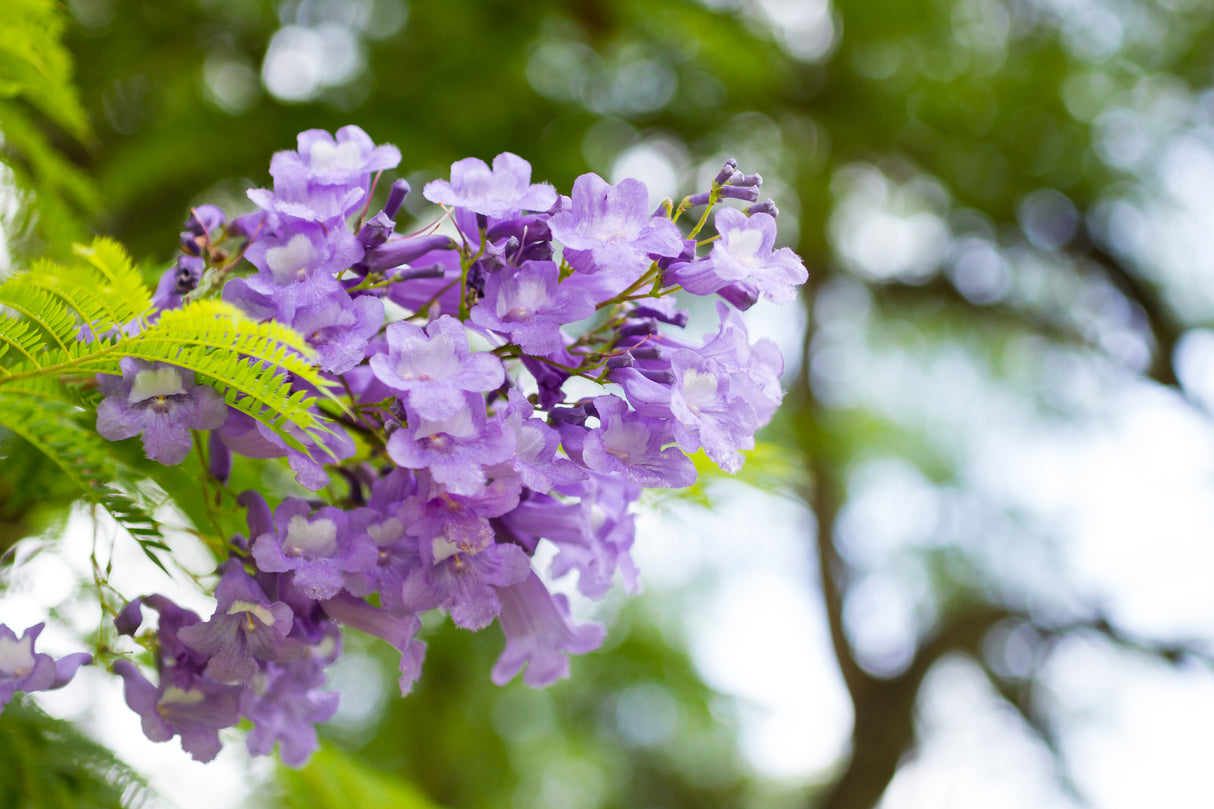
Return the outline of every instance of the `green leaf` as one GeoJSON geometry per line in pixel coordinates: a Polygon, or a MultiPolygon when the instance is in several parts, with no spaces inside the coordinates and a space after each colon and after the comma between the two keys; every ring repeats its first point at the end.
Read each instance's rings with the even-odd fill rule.
{"type": "Polygon", "coordinates": [[[62,154],[49,122],[82,144],[91,140],[87,119],[72,77],[72,59],[62,40],[65,23],[59,4],[51,0],[4,0],[0,8],[0,119],[0,186],[14,185],[26,199],[25,221],[16,222],[12,233],[23,232],[26,223],[47,248],[61,255],[83,229],[82,215],[97,210],[99,200],[94,183],[62,154]]]}
{"type": "Polygon", "coordinates": [[[76,419],[82,411],[75,405],[56,398],[54,385],[45,381],[34,381],[13,390],[0,389],[0,426],[36,449],[49,459],[71,483],[78,487],[87,500],[103,508],[134,537],[149,558],[161,568],[166,569],[154,551],[165,549],[159,524],[151,514],[150,508],[139,496],[113,486],[117,476],[116,466],[110,455],[109,444],[89,426],[83,425],[76,419]]]}
{"type": "Polygon", "coordinates": [[[199,382],[213,385],[231,405],[273,430],[291,447],[303,451],[307,440],[320,441],[331,429],[313,410],[315,396],[292,390],[284,381],[287,374],[327,394],[329,386],[312,361],[313,351],[300,334],[277,322],[255,323],[233,306],[216,300],[196,301],[182,308],[162,312],[154,325],[143,324],[152,304],[148,288],[120,245],[102,237],[88,246],[75,246],[76,261],[65,265],[39,260],[32,271],[13,277],[0,286],[0,303],[14,313],[0,318],[0,392],[47,378],[63,380],[90,374],[120,375],[119,360],[129,357],[151,362],[165,362],[194,371],[199,382]],[[90,341],[79,340],[84,326],[95,337],[90,341]]]}
{"type": "Polygon", "coordinates": [[[415,787],[408,783],[365,766],[349,756],[330,747],[322,746],[305,768],[298,770],[280,767],[278,771],[278,780],[284,791],[282,805],[288,809],[345,809],[349,807],[391,807],[395,809],[441,809],[415,787]]]}
{"type": "Polygon", "coordinates": [[[28,809],[119,809],[124,806],[139,806],[150,797],[146,786],[135,772],[106,749],[85,737],[68,722],[50,717],[19,697],[6,707],[0,721],[0,806],[28,809]]]}
{"type": "Polygon", "coordinates": [[[22,97],[73,136],[82,137],[87,133],[87,122],[73,83],[71,57],[62,41],[64,21],[58,5],[50,0],[6,0],[0,7],[0,29],[5,33],[0,39],[0,97],[22,97]]]}

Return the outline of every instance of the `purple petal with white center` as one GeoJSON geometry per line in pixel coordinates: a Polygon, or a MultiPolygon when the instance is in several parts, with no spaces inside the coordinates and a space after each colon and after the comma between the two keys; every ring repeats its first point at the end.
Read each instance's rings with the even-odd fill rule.
{"type": "Polygon", "coordinates": [[[148,457],[167,465],[179,464],[192,446],[191,429],[218,429],[227,417],[227,408],[219,394],[209,386],[193,384],[193,372],[160,362],[149,362],[124,357],[119,363],[123,373],[120,383],[105,386],[109,394],[98,407],[97,431],[108,440],[121,440],[142,433],[144,447],[148,457]]]}
{"type": "Polygon", "coordinates": [[[482,298],[471,312],[471,320],[478,325],[505,334],[528,354],[545,355],[563,349],[566,342],[560,326],[590,317],[595,313],[595,300],[591,291],[575,276],[563,282],[559,281],[559,268],[552,261],[527,261],[518,270],[505,269],[487,278],[482,298]]]}
{"type": "Polygon", "coordinates": [[[556,202],[557,194],[550,184],[530,184],[531,166],[527,161],[511,153],[505,152],[495,156],[492,169],[479,158],[467,158],[452,164],[450,181],[436,180],[426,184],[422,195],[431,202],[467,209],[476,213],[496,218],[505,218],[513,216],[524,210],[545,211],[556,202]]]}
{"type": "Polygon", "coordinates": [[[566,259],[582,272],[600,272],[633,277],[649,266],[652,256],[676,257],[683,251],[683,241],[677,227],[670,220],[651,216],[648,207],[648,192],[643,182],[627,178],[614,187],[595,174],[583,174],[576,179],[573,188],[571,209],[554,214],[547,222],[554,238],[566,247],[566,259]]]}
{"type": "Polygon", "coordinates": [[[5,624],[0,624],[0,711],[10,700],[16,691],[26,692],[52,689],[56,679],[56,664],[50,655],[34,652],[34,643],[46,624],[40,623],[25,629],[20,639],[5,624]]]}
{"type": "Polygon", "coordinates": [[[207,763],[217,755],[221,747],[217,730],[235,725],[239,718],[240,688],[218,684],[176,667],[167,668],[162,672],[160,686],[153,686],[129,660],[119,660],[113,664],[113,671],[124,679],[126,703],[142,717],[143,732],[151,741],[163,742],[180,735],[182,748],[198,761],[207,763]]]}
{"type": "Polygon", "coordinates": [[[366,535],[349,536],[346,513],[334,507],[324,507],[311,514],[310,506],[304,501],[288,499],[275,510],[275,533],[262,535],[252,544],[252,554],[260,571],[290,573],[294,583],[307,597],[318,600],[333,597],[342,589],[343,572],[367,571],[376,564],[377,550],[366,535]]]}

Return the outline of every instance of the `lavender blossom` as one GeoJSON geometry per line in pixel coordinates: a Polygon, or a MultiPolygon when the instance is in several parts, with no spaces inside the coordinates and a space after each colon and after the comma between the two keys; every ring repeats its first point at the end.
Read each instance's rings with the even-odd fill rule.
{"type": "Polygon", "coordinates": [[[258,670],[258,661],[284,662],[300,655],[304,651],[298,642],[287,637],[293,626],[294,614],[290,607],[281,601],[271,602],[262,589],[245,571],[239,561],[232,560],[222,565],[223,574],[216,588],[217,608],[210,620],[181,629],[177,636],[185,645],[210,656],[204,673],[217,681],[230,684],[249,684],[258,670]]]}
{"type": "Polygon", "coordinates": [[[548,183],[530,184],[531,166],[527,161],[509,152],[504,152],[494,158],[492,170],[479,158],[466,158],[451,165],[451,181],[437,180],[427,183],[423,190],[423,196],[431,202],[465,208],[476,213],[497,218],[511,217],[524,210],[545,212],[558,200],[555,190],[548,183]]]}
{"type": "Polygon", "coordinates": [[[514,433],[507,429],[501,416],[486,417],[482,398],[477,394],[463,393],[464,408],[446,419],[432,420],[420,416],[413,419],[414,426],[397,430],[388,438],[387,449],[389,457],[402,467],[417,470],[426,469],[432,478],[453,493],[466,495],[478,492],[484,485],[486,478],[485,468],[506,461],[515,452],[514,433]]]}
{"type": "Polygon", "coordinates": [[[694,466],[682,452],[673,448],[663,448],[670,436],[670,429],[667,423],[649,418],[630,410],[626,402],[610,394],[593,399],[601,421],[600,427],[586,434],[582,454],[586,467],[607,474],[619,474],[632,481],[646,487],[679,488],[691,485],[697,476],[694,466]]]}
{"type": "Polygon", "coordinates": [[[65,656],[56,662],[50,655],[34,652],[34,643],[44,628],[45,623],[39,623],[26,629],[20,638],[6,625],[0,623],[0,713],[17,691],[26,692],[49,690],[61,687],[71,680],[79,666],[91,662],[92,656],[86,653],[78,653],[65,656]]]}
{"type": "Polygon", "coordinates": [[[246,739],[247,748],[252,755],[269,755],[277,742],[283,763],[292,767],[302,767],[319,746],[315,725],[330,720],[338,708],[339,694],[322,690],[325,678],[317,656],[307,655],[283,664],[270,663],[257,673],[241,713],[254,724],[246,739]]]}
{"type": "Polygon", "coordinates": [[[796,296],[796,288],[807,280],[807,272],[799,257],[788,248],[773,249],[776,233],[775,219],[764,212],[749,216],[733,208],[723,207],[716,212],[715,223],[720,238],[714,242],[709,256],[698,261],[673,266],[668,273],[668,279],[694,294],[709,294],[741,281],[749,281],[768,299],[778,303],[787,303],[796,296]]]}
{"type": "Polygon", "coordinates": [[[142,434],[144,447],[148,457],[166,465],[175,465],[183,460],[192,446],[191,429],[218,429],[227,417],[227,408],[221,396],[210,387],[195,384],[193,371],[158,362],[149,363],[129,357],[119,360],[123,378],[102,377],[101,388],[108,396],[98,407],[97,430],[106,439],[116,441],[142,434]]]}
{"type": "Polygon", "coordinates": [[[165,742],[176,736],[180,736],[182,748],[198,761],[205,762],[213,760],[221,748],[217,730],[235,725],[241,715],[239,709],[241,689],[220,684],[177,667],[166,668],[162,673],[159,686],[154,686],[129,660],[119,660],[113,664],[113,671],[123,678],[125,699],[129,707],[141,716],[144,735],[153,742],[165,742]]]}
{"type": "Polygon", "coordinates": [[[595,311],[593,292],[575,277],[559,282],[559,268],[551,261],[528,261],[516,270],[505,269],[487,278],[482,299],[471,311],[471,320],[478,325],[505,334],[528,354],[546,355],[564,348],[567,343],[560,326],[590,317],[595,311]]]}
{"type": "Polygon", "coordinates": [[[442,420],[457,416],[466,405],[464,392],[485,392],[499,387],[504,380],[504,370],[500,360],[487,353],[470,351],[466,332],[462,323],[453,317],[443,316],[422,329],[412,324],[399,321],[389,325],[387,331],[388,353],[371,356],[370,366],[375,375],[391,389],[404,393],[406,403],[410,410],[427,419],[442,420]]]}
{"type": "Polygon", "coordinates": [[[377,145],[360,127],[349,125],[337,130],[336,137],[323,130],[316,129],[306,130],[298,135],[296,152],[285,151],[276,153],[271,162],[270,173],[276,183],[291,186],[351,186],[360,187],[366,185],[372,173],[394,167],[400,163],[400,152],[394,145],[377,145]]]}
{"type": "Polygon", "coordinates": [[[303,500],[287,499],[274,512],[275,532],[261,535],[252,544],[252,554],[260,570],[268,572],[291,573],[294,583],[308,597],[317,600],[334,597],[342,588],[342,573],[368,570],[376,563],[377,551],[365,535],[349,536],[347,514],[336,508],[325,506],[312,515],[310,506],[303,500]]]}
{"type": "Polygon", "coordinates": [[[567,598],[562,595],[553,596],[535,574],[531,573],[522,581],[511,586],[495,588],[501,604],[499,622],[506,637],[506,647],[493,667],[491,676],[495,684],[504,685],[526,667],[522,680],[530,686],[543,687],[569,675],[569,663],[566,654],[580,654],[592,651],[600,646],[605,635],[604,627],[598,623],[572,624],[567,598]]]}
{"type": "Polygon", "coordinates": [[[571,209],[554,214],[548,224],[554,238],[565,246],[565,259],[582,272],[605,272],[632,282],[650,265],[653,256],[676,257],[683,251],[683,243],[677,227],[670,220],[651,216],[648,209],[648,193],[644,183],[634,179],[625,179],[616,186],[612,186],[594,173],[579,176],[573,186],[571,209]]]}
{"type": "Polygon", "coordinates": [[[297,309],[289,324],[301,333],[317,351],[318,364],[322,370],[335,374],[345,373],[360,363],[364,357],[370,339],[382,326],[384,318],[383,302],[373,296],[362,296],[352,299],[343,291],[339,290],[325,300],[297,309]]]}

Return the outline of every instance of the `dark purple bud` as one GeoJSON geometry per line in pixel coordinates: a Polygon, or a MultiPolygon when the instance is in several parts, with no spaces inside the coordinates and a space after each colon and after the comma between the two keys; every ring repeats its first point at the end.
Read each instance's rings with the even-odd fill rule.
{"type": "Polygon", "coordinates": [[[624,325],[617,329],[617,334],[625,338],[652,335],[657,333],[657,327],[650,319],[638,322],[631,322],[624,325]]]}
{"type": "Polygon", "coordinates": [[[217,206],[210,204],[204,204],[193,209],[190,217],[186,220],[185,227],[198,234],[209,233],[221,226],[226,220],[226,216],[223,210],[217,206]]]}
{"type": "Polygon", "coordinates": [[[583,426],[590,415],[592,415],[590,406],[586,404],[581,404],[573,406],[553,408],[550,412],[548,420],[549,424],[567,423],[577,426],[583,426]]]}
{"type": "Polygon", "coordinates": [[[212,477],[226,485],[230,476],[232,465],[232,455],[230,449],[221,440],[219,431],[211,431],[208,440],[208,471],[212,477]]]}
{"type": "Polygon", "coordinates": [[[757,186],[724,186],[719,189],[718,197],[722,199],[736,199],[748,202],[757,202],[759,197],[759,190],[757,186]]]}
{"type": "Polygon", "coordinates": [[[436,264],[426,267],[402,269],[390,272],[389,275],[393,280],[400,281],[422,278],[435,278],[442,277],[445,272],[445,267],[440,264],[436,264]]]}
{"type": "Polygon", "coordinates": [[[564,400],[562,385],[569,376],[567,372],[546,363],[524,356],[522,360],[523,364],[535,379],[538,385],[538,396],[540,407],[548,409],[560,403],[564,400]]]}
{"type": "Polygon", "coordinates": [[[689,207],[694,207],[708,204],[711,195],[707,192],[690,195],[687,199],[685,204],[689,207]]]}
{"type": "Polygon", "coordinates": [[[737,161],[733,158],[729,158],[725,162],[722,168],[713,180],[713,184],[718,186],[725,185],[735,173],[737,168],[737,161]]]}
{"type": "Polygon", "coordinates": [[[684,328],[687,324],[689,316],[687,310],[682,310],[664,311],[660,309],[647,307],[642,305],[637,307],[633,312],[631,316],[653,318],[659,321],[673,325],[680,328],[684,328]]]}
{"type": "Polygon", "coordinates": [[[486,233],[487,240],[494,242],[513,236],[518,238],[520,242],[547,241],[551,239],[551,232],[547,223],[548,215],[526,215],[495,223],[486,233]]]}
{"type": "Polygon", "coordinates": [[[246,520],[251,540],[255,540],[260,536],[267,533],[274,533],[275,529],[270,508],[262,496],[256,490],[246,490],[237,497],[237,503],[247,510],[246,520]]]}
{"type": "Polygon", "coordinates": [[[395,219],[404,200],[411,190],[410,184],[405,179],[399,179],[393,183],[389,192],[388,200],[385,204],[383,211],[389,218],[395,219]]]}
{"type": "Polygon", "coordinates": [[[197,286],[206,265],[201,258],[189,255],[181,255],[174,266],[174,278],[173,295],[184,295],[194,290],[197,286]]]}
{"type": "Polygon", "coordinates": [[[639,373],[652,381],[665,385],[672,385],[675,380],[675,375],[670,369],[653,369],[637,368],[639,373]]]}
{"type": "Polygon", "coordinates": [[[516,236],[511,236],[502,245],[486,242],[484,253],[477,263],[482,272],[493,274],[512,264],[512,254],[516,255],[521,244],[516,236]]]}
{"type": "Polygon", "coordinates": [[[478,261],[471,266],[467,274],[466,285],[469,290],[474,290],[478,296],[483,296],[486,277],[488,273],[482,263],[478,261]]]}
{"type": "Polygon", "coordinates": [[[390,240],[368,252],[365,263],[371,271],[381,271],[397,267],[410,262],[433,250],[453,248],[455,243],[448,236],[437,234],[432,235],[390,240]]]}
{"type": "Polygon", "coordinates": [[[136,598],[128,603],[113,620],[114,626],[120,635],[133,636],[142,624],[142,613],[141,609],[142,599],[136,598]]]}
{"type": "Polygon", "coordinates": [[[661,351],[657,346],[645,344],[647,345],[640,345],[631,349],[630,353],[635,360],[657,360],[661,358],[661,351]]]}
{"type": "Polygon", "coordinates": [[[180,235],[181,250],[191,255],[200,255],[209,238],[209,234],[223,225],[227,217],[221,209],[213,205],[202,205],[192,210],[191,216],[186,220],[184,231],[180,235]]]}
{"type": "Polygon", "coordinates": [[[750,308],[758,299],[760,293],[757,287],[747,282],[737,282],[717,290],[717,294],[739,310],[744,311],[750,308]]]}
{"type": "Polygon", "coordinates": [[[621,368],[632,367],[634,363],[634,359],[630,352],[623,352],[625,353],[609,358],[606,363],[607,368],[614,370],[621,368]]]}
{"type": "Polygon", "coordinates": [[[395,222],[382,210],[366,222],[360,230],[357,237],[360,244],[367,250],[379,247],[388,241],[395,229],[395,222]]]}
{"type": "Polygon", "coordinates": [[[752,215],[759,213],[765,213],[770,215],[774,218],[778,217],[778,209],[773,200],[769,199],[755,205],[750,206],[745,209],[745,213],[752,215]]]}
{"type": "Polygon", "coordinates": [[[757,173],[748,175],[739,173],[734,174],[729,184],[733,186],[748,187],[757,187],[761,185],[762,181],[761,175],[757,173]]]}
{"type": "Polygon", "coordinates": [[[514,262],[517,266],[527,261],[548,261],[552,259],[553,253],[551,242],[547,241],[537,241],[527,243],[517,255],[514,262]]]}
{"type": "Polygon", "coordinates": [[[228,229],[230,234],[244,238],[251,238],[261,233],[266,228],[266,211],[260,210],[238,217],[232,221],[228,229]]]}

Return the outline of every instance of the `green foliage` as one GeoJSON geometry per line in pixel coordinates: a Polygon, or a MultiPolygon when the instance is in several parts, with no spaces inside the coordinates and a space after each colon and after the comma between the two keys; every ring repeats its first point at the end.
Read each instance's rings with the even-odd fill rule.
{"type": "Polygon", "coordinates": [[[16,809],[115,809],[137,805],[139,797],[147,793],[146,787],[135,773],[106,749],[86,738],[69,722],[52,718],[19,697],[6,707],[0,717],[0,806],[16,809]]]}
{"type": "Polygon", "coordinates": [[[283,791],[280,806],[284,809],[344,809],[351,806],[364,807],[391,807],[395,809],[440,809],[410,784],[367,767],[353,757],[327,746],[322,746],[304,769],[296,770],[280,766],[277,779],[283,791]]]}
{"type": "Polygon", "coordinates": [[[146,323],[152,304],[147,288],[121,247],[111,240],[98,239],[89,247],[76,246],[76,260],[68,265],[41,260],[29,271],[0,284],[0,304],[13,314],[0,315],[0,426],[44,455],[93,503],[106,509],[155,560],[153,551],[165,549],[145,498],[133,484],[140,476],[118,460],[116,446],[98,436],[90,420],[99,397],[92,384],[94,374],[120,375],[119,361],[124,357],[167,362],[194,371],[199,382],[213,385],[229,403],[272,429],[293,447],[303,448],[302,438],[320,439],[329,428],[310,410],[315,399],[302,392],[292,393],[283,380],[286,373],[323,390],[326,384],[310,361],[311,351],[301,336],[277,323],[255,324],[232,306],[213,300],[198,301],[180,309],[163,312],[153,324],[146,323]]]}
{"type": "MultiPolygon", "coordinates": [[[[33,195],[33,204],[25,214],[36,221],[36,231],[46,247],[62,256],[70,242],[79,232],[81,215],[97,208],[98,196],[91,180],[64,155],[63,147],[42,123],[48,120],[78,143],[90,139],[89,125],[72,78],[72,58],[61,41],[65,22],[57,3],[52,0],[5,0],[0,10],[0,104],[0,162],[9,167],[18,188],[33,195]]],[[[0,187],[6,179],[0,172],[0,187]]]]}

